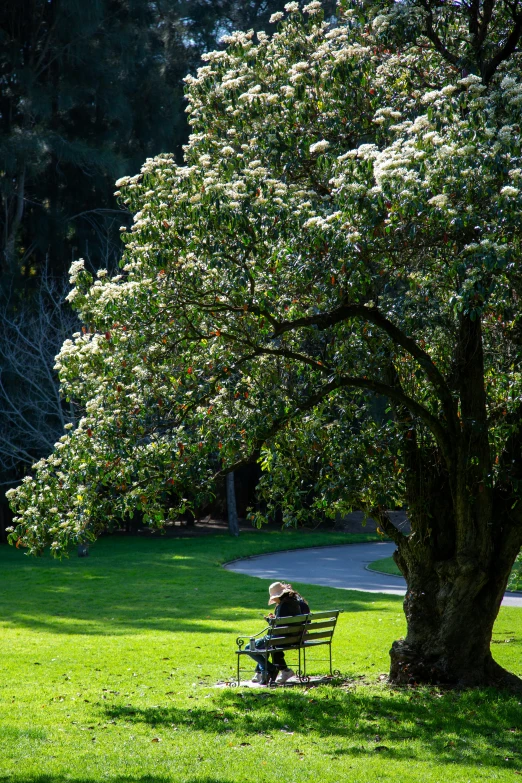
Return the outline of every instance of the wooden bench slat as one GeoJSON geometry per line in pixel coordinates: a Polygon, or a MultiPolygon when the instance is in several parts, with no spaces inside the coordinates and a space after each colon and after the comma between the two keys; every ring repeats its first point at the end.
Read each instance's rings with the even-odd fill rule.
{"type": "Polygon", "coordinates": [[[334,629],[336,624],[336,620],[331,620],[329,621],[315,622],[311,622],[306,625],[306,630],[318,630],[324,628],[329,628],[334,629]]]}
{"type": "Polygon", "coordinates": [[[293,634],[272,636],[267,643],[272,644],[292,644],[297,643],[302,639],[302,634],[300,633],[298,634],[293,634]]]}
{"type": "Polygon", "coordinates": [[[283,617],[274,618],[270,620],[272,627],[276,627],[280,625],[289,625],[297,623],[301,623],[305,622],[309,615],[299,615],[295,616],[283,617]]]}
{"type": "Polygon", "coordinates": [[[283,644],[300,644],[303,639],[303,634],[299,633],[292,636],[276,636],[271,639],[267,642],[268,646],[274,646],[279,647],[283,644]]]}
{"type": "Polygon", "coordinates": [[[300,616],[293,622],[294,618],[286,618],[282,619],[277,623],[275,623],[269,626],[270,628],[291,627],[297,627],[308,624],[308,615],[305,616],[300,616]]]}
{"type": "Polygon", "coordinates": [[[333,630],[329,631],[316,633],[310,633],[306,632],[303,639],[304,643],[312,639],[327,638],[331,638],[333,635],[333,630]]]}
{"type": "Polygon", "coordinates": [[[304,641],[300,646],[300,649],[307,649],[322,645],[330,645],[332,641],[332,639],[328,639],[326,640],[309,641],[311,642],[304,641]]]}
{"type": "Polygon", "coordinates": [[[333,618],[337,619],[340,612],[340,610],[331,610],[329,611],[313,612],[307,616],[318,620],[322,619],[333,618]]]}
{"type": "Polygon", "coordinates": [[[303,629],[309,627],[309,624],[305,623],[301,624],[294,624],[290,626],[278,626],[273,628],[269,630],[269,635],[280,635],[286,633],[294,633],[292,634],[301,633],[303,629]]]}
{"type": "MultiPolygon", "coordinates": [[[[265,652],[269,653],[282,649],[297,649],[303,646],[300,640],[290,644],[281,644],[278,642],[268,643],[266,649],[258,649],[254,652],[264,655],[265,652]]],[[[241,650],[235,650],[236,654],[247,654],[247,655],[251,652],[243,649],[241,650]]]]}

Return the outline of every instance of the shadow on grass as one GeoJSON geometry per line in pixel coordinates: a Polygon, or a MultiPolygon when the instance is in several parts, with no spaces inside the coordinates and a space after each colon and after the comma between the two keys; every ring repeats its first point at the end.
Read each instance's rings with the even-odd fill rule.
{"type": "MultiPolygon", "coordinates": [[[[99,783],[99,777],[94,778],[90,777],[71,777],[70,775],[38,774],[37,775],[28,777],[24,776],[23,783],[99,783]]],[[[146,775],[138,777],[134,776],[117,776],[103,777],[104,783],[173,783],[173,777],[169,777],[154,775],[146,775]]],[[[196,777],[198,778],[187,779],[184,783],[235,783],[231,780],[222,778],[208,777],[196,777]]],[[[22,779],[10,775],[4,776],[0,773],[0,783],[16,783],[22,779]]]]}
{"type": "MultiPolygon", "coordinates": [[[[275,541],[274,534],[244,534],[238,542],[225,536],[197,539],[104,539],[96,544],[91,557],[60,562],[47,558],[32,560],[11,549],[0,548],[0,570],[2,574],[2,594],[0,598],[0,616],[5,624],[58,634],[116,635],[144,629],[160,631],[237,634],[246,620],[252,629],[263,627],[268,580],[255,579],[222,569],[218,563],[234,558],[280,547],[282,542],[288,543],[284,533],[275,541]]],[[[379,603],[379,596],[349,591],[336,591],[335,606],[349,612],[378,610],[382,613],[390,610],[379,603]]],[[[331,590],[313,586],[305,592],[331,596],[331,590]]],[[[323,608],[332,608],[332,598],[321,599],[323,608]]],[[[402,599],[396,598],[397,608],[402,599]]]]}
{"type": "Polygon", "coordinates": [[[356,690],[328,687],[299,691],[293,690],[220,691],[206,706],[183,709],[172,706],[148,708],[113,706],[106,708],[105,714],[113,720],[129,723],[142,723],[155,727],[175,727],[215,734],[225,734],[232,731],[240,735],[274,735],[279,732],[337,738],[343,746],[330,752],[329,756],[332,760],[342,755],[366,756],[378,753],[400,761],[415,760],[435,760],[439,763],[481,764],[485,766],[513,769],[522,763],[522,708],[516,697],[504,696],[495,691],[439,692],[423,690],[389,693],[384,696],[368,693],[361,687],[356,690]]]}

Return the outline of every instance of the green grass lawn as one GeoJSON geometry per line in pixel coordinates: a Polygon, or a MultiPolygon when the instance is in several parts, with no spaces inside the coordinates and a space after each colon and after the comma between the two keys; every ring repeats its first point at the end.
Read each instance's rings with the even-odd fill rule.
{"type": "MultiPolygon", "coordinates": [[[[378,676],[387,671],[390,642],[405,632],[401,598],[301,585],[313,608],[343,608],[334,643],[334,665],[348,678],[344,685],[272,690],[212,687],[233,673],[235,635],[262,629],[269,582],[226,571],[218,564],[236,557],[305,545],[347,542],[347,535],[262,532],[243,533],[238,541],[223,535],[193,539],[103,539],[92,548],[90,558],[56,562],[49,559],[31,560],[15,549],[0,547],[0,783],[192,783],[274,783],[409,781],[516,781],[522,771],[522,699],[492,690],[447,693],[432,689],[389,691],[378,676]]],[[[502,608],[495,630],[495,655],[502,664],[522,675],[522,609],[502,608]]]]}
{"type": "Polygon", "coordinates": [[[386,558],[378,559],[369,564],[368,564],[367,568],[374,571],[387,574],[398,576],[402,576],[401,572],[392,557],[388,557],[386,558]]]}

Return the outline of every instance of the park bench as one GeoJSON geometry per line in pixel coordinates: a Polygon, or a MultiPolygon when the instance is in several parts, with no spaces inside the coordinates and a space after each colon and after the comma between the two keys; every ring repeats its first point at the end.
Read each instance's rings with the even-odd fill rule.
{"type": "Polygon", "coordinates": [[[306,670],[306,651],[322,646],[327,646],[329,654],[329,672],[332,677],[332,660],[331,643],[339,615],[342,610],[328,610],[290,617],[270,618],[268,626],[257,634],[247,637],[242,635],[236,639],[237,648],[237,685],[240,685],[241,666],[240,666],[241,656],[248,655],[248,651],[243,649],[250,639],[256,639],[264,636],[265,644],[264,649],[255,650],[265,657],[265,670],[269,654],[280,651],[286,652],[291,651],[298,651],[298,662],[297,675],[302,683],[309,681],[306,670]]]}

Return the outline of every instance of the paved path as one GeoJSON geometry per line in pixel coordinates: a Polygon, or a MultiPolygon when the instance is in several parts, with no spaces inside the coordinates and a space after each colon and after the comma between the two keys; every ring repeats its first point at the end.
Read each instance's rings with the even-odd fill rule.
{"type": "MultiPolygon", "coordinates": [[[[311,548],[281,552],[236,560],[224,566],[229,570],[274,581],[288,581],[369,592],[401,595],[405,595],[405,580],[401,577],[381,574],[365,569],[369,563],[381,558],[390,557],[395,549],[395,544],[386,542],[376,542],[341,546],[311,548]]],[[[503,600],[503,605],[522,607],[522,594],[507,593],[503,600]]]]}

